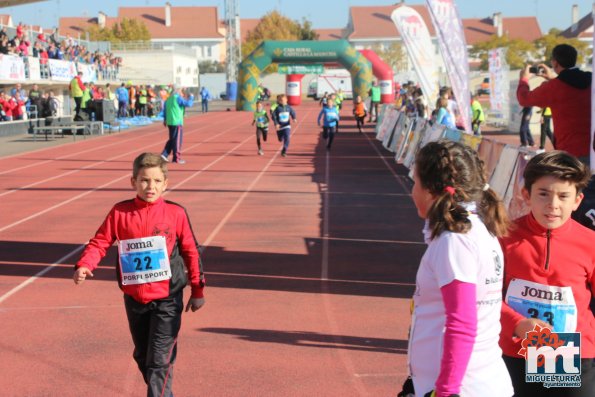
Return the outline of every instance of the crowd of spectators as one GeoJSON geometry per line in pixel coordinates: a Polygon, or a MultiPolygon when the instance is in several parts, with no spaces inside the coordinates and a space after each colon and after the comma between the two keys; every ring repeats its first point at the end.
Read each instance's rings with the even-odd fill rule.
{"type": "Polygon", "coordinates": [[[122,59],[109,52],[90,51],[83,45],[69,35],[65,37],[60,37],[56,28],[48,37],[43,33],[39,33],[35,36],[30,33],[22,23],[18,24],[15,37],[9,37],[6,26],[0,29],[0,54],[8,54],[20,56],[24,58],[32,57],[39,58],[42,78],[49,78],[48,59],[64,60],[87,64],[94,65],[98,79],[109,80],[117,80],[119,69],[122,63],[122,59]]]}
{"type": "Polygon", "coordinates": [[[28,92],[24,89],[19,82],[11,89],[0,90],[0,121],[4,121],[23,120],[29,117],[43,118],[53,116],[57,116],[59,112],[60,103],[53,90],[40,91],[37,84],[34,84],[28,92]]]}

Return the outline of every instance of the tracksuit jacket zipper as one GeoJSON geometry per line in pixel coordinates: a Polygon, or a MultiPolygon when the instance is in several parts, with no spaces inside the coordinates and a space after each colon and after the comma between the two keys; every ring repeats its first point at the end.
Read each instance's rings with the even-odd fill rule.
{"type": "Polygon", "coordinates": [[[544,267],[546,271],[549,270],[550,253],[551,235],[551,231],[549,228],[546,232],[546,258],[544,267]]]}
{"type": "MultiPolygon", "coordinates": [[[[150,237],[148,224],[149,216],[150,205],[148,202],[144,202],[144,206],[139,212],[139,214],[141,218],[141,225],[143,220],[142,221],[143,214],[145,218],[144,221],[144,232],[142,236],[143,237],[150,237]]],[[[146,284],[140,284],[138,287],[138,291],[137,293],[139,297],[140,298],[144,298],[145,292],[146,284]]]]}

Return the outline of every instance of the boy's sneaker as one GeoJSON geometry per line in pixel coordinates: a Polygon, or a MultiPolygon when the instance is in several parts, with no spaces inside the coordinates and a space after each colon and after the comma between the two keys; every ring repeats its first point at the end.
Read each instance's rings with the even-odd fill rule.
{"type": "Polygon", "coordinates": [[[179,160],[173,161],[173,163],[182,164],[182,165],[187,163],[185,162],[187,161],[180,159],[179,160]]]}
{"type": "Polygon", "coordinates": [[[281,156],[286,157],[286,150],[284,149],[282,149],[281,154],[281,156]]]}
{"type": "Polygon", "coordinates": [[[262,149],[259,149],[258,151],[258,155],[262,156],[264,153],[262,149]]]}
{"type": "Polygon", "coordinates": [[[161,157],[165,162],[169,162],[169,161],[168,157],[162,154],[161,157]]]}

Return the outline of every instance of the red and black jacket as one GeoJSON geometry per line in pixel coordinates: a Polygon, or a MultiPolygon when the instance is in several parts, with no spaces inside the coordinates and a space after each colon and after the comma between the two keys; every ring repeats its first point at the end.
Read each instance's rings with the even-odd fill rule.
{"type": "MultiPolygon", "coordinates": [[[[512,279],[522,279],[547,285],[571,287],[578,311],[578,320],[576,332],[581,332],[581,358],[595,358],[595,316],[588,306],[595,293],[595,251],[592,246],[595,241],[595,232],[570,219],[558,228],[549,230],[541,226],[531,213],[516,220],[515,227],[509,236],[500,239],[505,259],[503,292],[504,296],[512,279]]],[[[514,329],[525,316],[515,311],[504,301],[502,307],[500,345],[505,356],[521,358],[516,354],[521,348],[521,339],[513,337],[514,329]]]]}
{"type": "Polygon", "coordinates": [[[120,272],[118,267],[118,280],[120,287],[125,294],[129,295],[139,302],[144,304],[157,299],[165,298],[181,290],[190,281],[193,298],[202,298],[205,282],[199,250],[199,246],[192,229],[186,209],[178,204],[160,198],[153,203],[149,203],[137,197],[135,199],[123,201],[114,206],[92,239],[88,243],[79,260],[76,267],[85,267],[91,270],[95,269],[108,250],[116,241],[154,236],[164,236],[166,239],[172,275],[171,279],[151,283],[130,285],[122,285],[120,272]]]}

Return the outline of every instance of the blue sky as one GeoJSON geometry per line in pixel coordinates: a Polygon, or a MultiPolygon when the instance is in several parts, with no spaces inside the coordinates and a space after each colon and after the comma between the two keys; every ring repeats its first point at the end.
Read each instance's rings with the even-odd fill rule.
{"type": "MultiPolygon", "coordinates": [[[[502,12],[504,16],[537,16],[543,33],[553,27],[564,29],[571,25],[571,5],[578,4],[580,19],[592,9],[593,0],[455,0],[462,18],[481,18],[490,16],[495,12],[502,12]]],[[[290,18],[300,20],[304,17],[311,21],[315,28],[335,28],[344,27],[348,20],[348,10],[350,6],[389,5],[397,3],[399,0],[278,0],[239,0],[240,17],[245,18],[257,18],[276,8],[290,18]]],[[[0,11],[12,15],[15,23],[22,21],[27,24],[41,25],[49,28],[57,25],[60,16],[96,16],[99,10],[111,16],[116,16],[118,6],[164,6],[166,0],[106,0],[100,1],[78,0],[50,0],[43,2],[6,8],[0,11]]],[[[223,0],[169,0],[173,6],[219,6],[220,17],[224,17],[223,0]]],[[[424,4],[422,0],[407,0],[405,4],[424,4]]]]}

